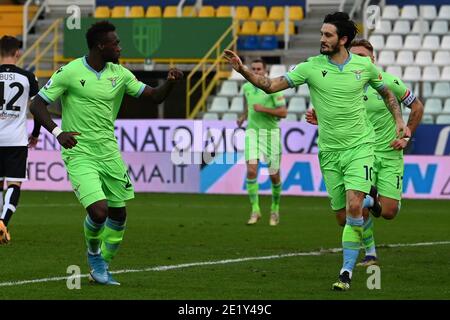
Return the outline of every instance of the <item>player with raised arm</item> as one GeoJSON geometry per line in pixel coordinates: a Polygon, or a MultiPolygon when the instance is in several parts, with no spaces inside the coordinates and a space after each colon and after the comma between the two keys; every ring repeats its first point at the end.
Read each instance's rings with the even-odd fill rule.
{"type": "Polygon", "coordinates": [[[11,239],[7,226],[16,210],[19,202],[21,185],[23,181],[27,180],[27,167],[28,147],[33,147],[37,144],[37,140],[39,133],[39,125],[35,124],[32,135],[27,138],[27,126],[26,124],[29,99],[33,98],[38,92],[38,83],[34,74],[20,68],[16,65],[20,57],[20,52],[22,45],[21,41],[14,37],[5,35],[0,40],[0,98],[1,102],[0,107],[0,244],[8,243],[11,239]],[[3,203],[3,180],[6,180],[6,184],[7,188],[3,203]]]}
{"type": "Polygon", "coordinates": [[[312,101],[320,124],[318,141],[320,166],[328,194],[331,199],[331,206],[334,211],[346,210],[346,224],[342,233],[343,256],[343,265],[340,271],[338,281],[332,285],[332,290],[349,290],[352,274],[358,255],[363,232],[363,223],[362,208],[365,195],[370,192],[371,184],[370,173],[373,169],[374,157],[373,145],[374,141],[374,132],[363,103],[364,87],[368,84],[378,91],[385,101],[395,120],[397,137],[401,138],[410,136],[409,130],[402,119],[401,111],[396,98],[384,84],[380,73],[370,59],[351,54],[348,49],[357,32],[357,28],[354,22],[350,20],[347,13],[337,12],[326,16],[320,31],[321,39],[320,55],[309,58],[284,76],[274,79],[252,73],[241,61],[235,52],[225,50],[225,57],[237,71],[252,83],[268,93],[272,93],[307,83],[309,87],[312,101]]]}
{"type": "MultiPolygon", "coordinates": [[[[244,113],[238,118],[238,126],[241,127],[244,121],[248,120],[245,139],[245,157],[247,165],[247,176],[246,185],[252,208],[252,212],[247,224],[252,225],[258,222],[261,217],[259,203],[257,178],[259,161],[262,157],[267,163],[269,168],[269,173],[272,184],[272,200],[270,220],[269,225],[276,226],[279,222],[279,209],[282,187],[280,174],[281,148],[279,120],[287,116],[286,102],[282,92],[267,94],[262,90],[247,82],[243,87],[245,106],[244,113]]],[[[254,59],[251,64],[251,68],[254,73],[262,75],[267,75],[267,70],[266,63],[260,59],[254,59]]]]}
{"type": "Polygon", "coordinates": [[[109,270],[109,263],[116,254],[123,237],[125,229],[126,213],[125,201],[134,198],[134,191],[125,165],[122,159],[114,132],[114,125],[124,94],[136,97],[149,97],[156,103],[161,103],[170,92],[176,80],[182,79],[182,72],[176,69],[169,70],[167,81],[158,88],[152,88],[139,81],[130,71],[118,63],[121,49],[114,25],[107,21],[101,21],[92,25],[86,34],[89,51],[88,55],[74,60],[56,71],[46,85],[40,91],[30,108],[35,117],[48,131],[52,133],[63,147],[62,156],[75,194],[88,213],[84,222],[84,233],[88,251],[88,262],[91,269],[90,274],[91,278],[101,284],[120,284],[113,279],[109,270]],[[61,97],[62,105],[62,128],[58,127],[52,120],[46,106],[61,97]]]}

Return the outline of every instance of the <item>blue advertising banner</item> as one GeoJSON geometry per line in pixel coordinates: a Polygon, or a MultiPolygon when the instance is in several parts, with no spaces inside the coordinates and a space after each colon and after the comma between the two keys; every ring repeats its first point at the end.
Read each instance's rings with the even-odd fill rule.
{"type": "Polygon", "coordinates": [[[446,155],[450,155],[450,125],[420,125],[414,134],[412,142],[406,153],[408,154],[421,155],[437,155],[441,156],[446,155]]]}

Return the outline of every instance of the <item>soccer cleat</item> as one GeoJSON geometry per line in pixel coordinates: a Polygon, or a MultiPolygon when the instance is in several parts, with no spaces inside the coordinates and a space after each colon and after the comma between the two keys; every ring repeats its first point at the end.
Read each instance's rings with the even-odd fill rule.
{"type": "Polygon", "coordinates": [[[373,198],[374,202],[374,205],[371,207],[369,209],[373,216],[377,218],[381,216],[382,209],[380,204],[378,200],[378,192],[376,187],[375,186],[371,186],[370,192],[369,195],[373,198]]]}
{"type": "Polygon", "coordinates": [[[10,235],[7,228],[4,223],[3,220],[0,220],[0,244],[4,244],[8,243],[11,239],[10,235]]]}
{"type": "Polygon", "coordinates": [[[377,265],[378,264],[378,260],[376,256],[368,255],[366,255],[362,261],[358,263],[357,262],[357,266],[366,267],[373,265],[377,265]]]}
{"type": "Polygon", "coordinates": [[[343,273],[339,275],[339,280],[335,283],[332,286],[332,290],[337,291],[346,291],[350,289],[350,283],[351,281],[350,276],[348,271],[344,271],[343,273]]]}
{"type": "Polygon", "coordinates": [[[108,280],[107,265],[106,263],[100,254],[93,255],[88,253],[88,263],[91,269],[89,275],[89,280],[95,282],[102,284],[107,284],[108,280]]]}
{"type": "Polygon", "coordinates": [[[247,223],[247,225],[252,225],[257,223],[261,218],[261,214],[259,213],[252,213],[250,218],[247,223]]]}
{"type": "Polygon", "coordinates": [[[109,285],[113,285],[120,286],[120,283],[113,278],[111,272],[108,271],[107,273],[108,275],[108,280],[106,284],[109,285]]]}
{"type": "Polygon", "coordinates": [[[270,226],[277,226],[279,223],[279,214],[277,213],[271,213],[270,222],[269,221],[270,226]]]}

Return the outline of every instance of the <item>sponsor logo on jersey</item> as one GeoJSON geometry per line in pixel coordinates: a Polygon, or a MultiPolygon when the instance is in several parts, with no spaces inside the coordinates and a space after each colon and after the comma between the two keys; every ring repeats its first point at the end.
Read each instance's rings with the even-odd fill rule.
{"type": "Polygon", "coordinates": [[[81,85],[84,87],[86,80],[82,79],[83,80],[80,80],[81,85]]]}
{"type": "Polygon", "coordinates": [[[325,70],[322,71],[322,76],[325,77],[327,73],[327,71],[325,70]]]}

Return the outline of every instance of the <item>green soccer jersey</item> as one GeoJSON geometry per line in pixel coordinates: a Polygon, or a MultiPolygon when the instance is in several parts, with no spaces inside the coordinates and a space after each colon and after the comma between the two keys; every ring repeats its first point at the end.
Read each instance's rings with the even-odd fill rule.
{"type": "Polygon", "coordinates": [[[260,112],[256,112],[253,106],[259,104],[266,108],[275,109],[286,105],[286,102],[284,96],[281,92],[270,94],[265,93],[264,91],[256,87],[249,82],[243,85],[243,90],[245,98],[247,103],[248,111],[248,124],[247,128],[252,129],[274,129],[279,127],[279,122],[280,118],[266,113],[260,112]]]}
{"type": "MultiPolygon", "coordinates": [[[[376,90],[367,85],[364,90],[364,103],[366,107],[369,119],[374,128],[375,134],[375,141],[374,148],[375,152],[382,153],[383,157],[397,159],[402,157],[403,151],[393,149],[390,145],[396,138],[396,128],[395,121],[391,113],[385,104],[383,99],[376,90]]],[[[382,72],[382,76],[385,84],[393,93],[397,97],[399,104],[403,103],[407,108],[415,99],[413,94],[400,79],[386,72],[382,72]]]]}
{"type": "Polygon", "coordinates": [[[349,149],[361,144],[374,142],[374,132],[366,111],[363,101],[364,86],[368,83],[375,88],[381,88],[383,84],[382,76],[374,64],[366,57],[361,57],[350,53],[347,61],[341,65],[334,64],[325,54],[309,58],[306,62],[298,64],[294,70],[287,73],[285,77],[291,87],[295,87],[305,83],[309,86],[311,99],[319,124],[319,131],[318,146],[321,151],[337,151],[349,149]]]}
{"type": "Polygon", "coordinates": [[[76,137],[78,143],[74,148],[61,150],[63,157],[79,155],[87,156],[91,158],[106,159],[120,156],[118,145],[114,133],[114,122],[117,116],[123,97],[125,93],[137,98],[143,91],[146,85],[141,82],[126,68],[117,64],[107,63],[101,72],[97,72],[88,65],[86,57],[77,59],[62,67],[54,73],[46,85],[39,91],[39,95],[50,104],[61,96],[62,110],[62,131],[80,132],[80,135],[76,137]]]}

